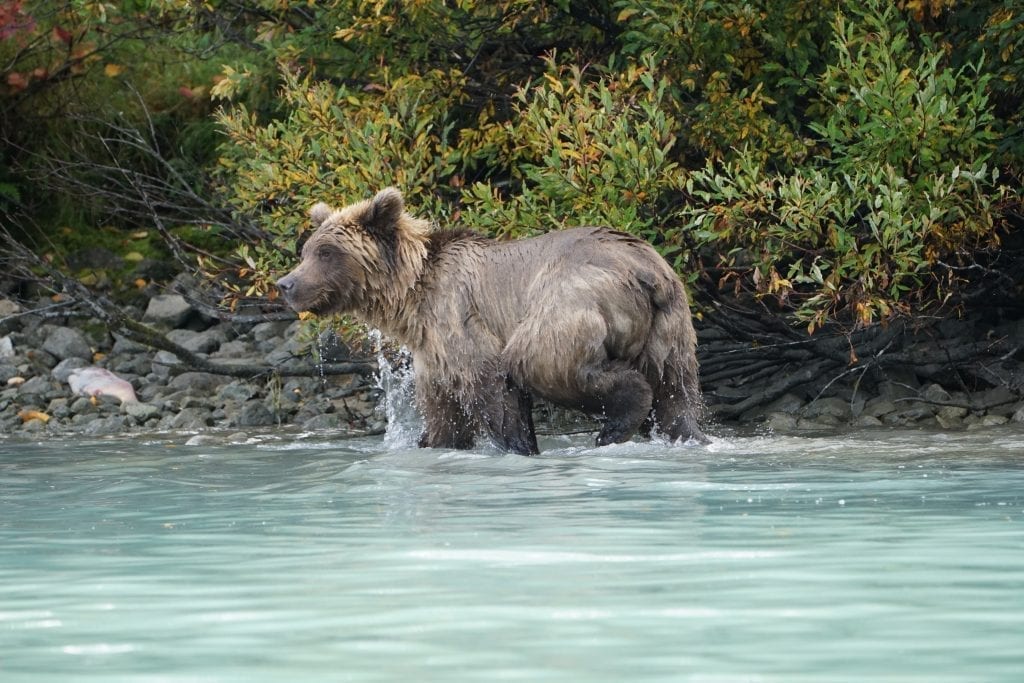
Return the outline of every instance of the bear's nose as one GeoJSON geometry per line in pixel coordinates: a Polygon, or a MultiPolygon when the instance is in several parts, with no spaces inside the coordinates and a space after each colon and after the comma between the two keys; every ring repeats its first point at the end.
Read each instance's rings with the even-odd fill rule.
{"type": "Polygon", "coordinates": [[[282,293],[287,294],[294,289],[295,283],[294,278],[290,275],[288,275],[277,281],[276,286],[282,293]]]}

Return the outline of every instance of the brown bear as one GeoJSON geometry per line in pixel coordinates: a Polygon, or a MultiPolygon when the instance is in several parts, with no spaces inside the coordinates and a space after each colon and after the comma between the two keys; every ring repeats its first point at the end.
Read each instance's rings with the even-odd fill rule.
{"type": "Polygon", "coordinates": [[[626,441],[639,430],[655,427],[668,438],[706,441],[697,420],[702,408],[692,322],[685,289],[674,272],[649,244],[631,235],[601,227],[566,229],[519,241],[495,241],[467,230],[433,230],[429,222],[407,214],[400,191],[387,187],[371,199],[336,211],[321,202],[310,210],[314,231],[302,247],[300,264],[276,284],[292,309],[320,314],[350,313],[403,344],[412,352],[418,406],[426,420],[421,447],[470,448],[481,429],[500,449],[525,454],[538,453],[531,409],[534,396],[604,419],[597,445],[626,441]]]}

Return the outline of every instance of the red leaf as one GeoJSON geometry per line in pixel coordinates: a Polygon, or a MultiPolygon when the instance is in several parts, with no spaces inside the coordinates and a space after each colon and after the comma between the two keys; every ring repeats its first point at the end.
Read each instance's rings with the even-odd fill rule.
{"type": "Polygon", "coordinates": [[[6,79],[7,84],[14,92],[18,92],[28,87],[28,79],[22,74],[18,72],[9,72],[6,79]]]}
{"type": "Polygon", "coordinates": [[[52,31],[52,35],[54,40],[65,43],[66,45],[70,46],[73,41],[73,34],[59,26],[55,26],[52,31]]]}

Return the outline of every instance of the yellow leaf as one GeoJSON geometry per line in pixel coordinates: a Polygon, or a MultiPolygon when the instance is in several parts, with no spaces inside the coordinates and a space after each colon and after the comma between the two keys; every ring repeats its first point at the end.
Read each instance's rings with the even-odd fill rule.
{"type": "Polygon", "coordinates": [[[117,64],[109,63],[104,66],[104,73],[106,77],[113,78],[118,76],[124,71],[124,67],[117,64]]]}
{"type": "Polygon", "coordinates": [[[46,424],[50,418],[49,414],[34,410],[23,410],[17,414],[22,421],[23,422],[27,422],[31,420],[39,420],[46,424]]]}

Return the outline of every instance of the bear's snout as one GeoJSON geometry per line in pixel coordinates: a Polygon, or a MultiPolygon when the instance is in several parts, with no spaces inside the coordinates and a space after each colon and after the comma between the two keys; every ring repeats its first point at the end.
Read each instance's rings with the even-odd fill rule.
{"type": "Polygon", "coordinates": [[[287,296],[295,287],[295,280],[294,275],[290,274],[283,277],[276,282],[276,286],[280,291],[283,294],[287,296]]]}
{"type": "Polygon", "coordinates": [[[276,286],[284,299],[290,307],[297,311],[299,310],[296,299],[297,293],[298,280],[293,273],[290,273],[283,277],[276,282],[276,286]]]}

